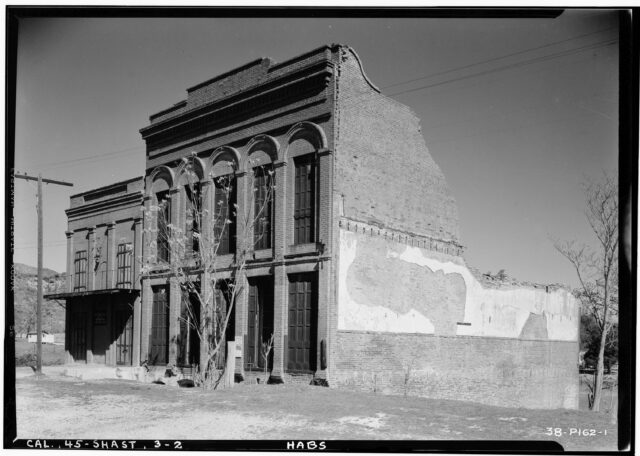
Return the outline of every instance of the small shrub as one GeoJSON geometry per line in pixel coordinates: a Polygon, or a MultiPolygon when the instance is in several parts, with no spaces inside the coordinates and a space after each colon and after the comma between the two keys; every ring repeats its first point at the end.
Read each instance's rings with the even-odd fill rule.
{"type": "Polygon", "coordinates": [[[35,353],[26,353],[16,357],[16,366],[35,366],[37,362],[37,357],[35,353]]]}

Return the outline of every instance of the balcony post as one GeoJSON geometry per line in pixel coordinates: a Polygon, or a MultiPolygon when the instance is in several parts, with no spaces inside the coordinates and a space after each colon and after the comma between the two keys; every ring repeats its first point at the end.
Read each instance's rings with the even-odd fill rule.
{"type": "Polygon", "coordinates": [[[73,292],[74,285],[73,281],[74,265],[73,237],[74,232],[69,230],[65,232],[67,240],[67,252],[66,275],[66,284],[67,292],[73,292]]]}
{"type": "Polygon", "coordinates": [[[115,236],[115,222],[112,221],[107,223],[107,258],[106,277],[106,281],[105,288],[115,288],[116,284],[116,280],[115,261],[116,257],[115,236]]]}

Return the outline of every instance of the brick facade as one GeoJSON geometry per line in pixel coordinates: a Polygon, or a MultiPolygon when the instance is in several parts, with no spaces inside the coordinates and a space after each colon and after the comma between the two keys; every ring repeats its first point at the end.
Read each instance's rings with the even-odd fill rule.
{"type": "MultiPolygon", "coordinates": [[[[521,312],[504,313],[500,299],[473,286],[463,261],[456,204],[442,173],[427,151],[417,117],[409,108],[381,94],[365,74],[358,56],[349,46],[324,46],[280,64],[262,58],[189,88],[185,100],[150,117],[150,124],[139,131],[146,144],[146,168],[138,204],[144,208],[144,221],[133,219],[136,258],[145,266],[136,286],[142,293],[134,309],[134,366],[149,360],[154,320],[152,287],[168,287],[168,364],[176,365],[181,328],[178,320],[181,296],[179,285],[166,266],[157,263],[155,206],[158,193],[170,201],[172,225],[184,230],[187,221],[184,158],[191,157],[204,193],[204,208],[214,213],[214,178],[233,174],[237,187],[237,214],[252,214],[252,167],[268,163],[273,167],[275,183],[271,246],[254,250],[252,229],[238,233],[235,251],[216,257],[215,272],[193,269],[205,292],[213,280],[233,279],[243,289],[236,298],[233,340],[235,344],[235,379],[254,382],[265,374],[247,365],[246,354],[250,326],[249,286],[259,278],[267,279],[273,314],[273,364],[270,381],[309,382],[313,377],[328,380],[330,386],[370,389],[372,377],[376,391],[400,394],[406,392],[405,373],[409,360],[415,367],[409,394],[470,399],[494,404],[554,407],[574,407],[570,361],[576,354],[576,339],[556,341],[549,336],[571,325],[573,306],[555,320],[536,307],[537,296],[530,299],[521,312]],[[289,368],[292,337],[289,318],[296,315],[300,289],[292,287],[303,273],[311,285],[312,340],[308,353],[311,372],[298,372],[289,368]],[[295,244],[294,223],[296,168],[303,159],[313,164],[314,218],[312,242],[295,244]],[[499,340],[490,331],[504,327],[483,321],[497,316],[500,325],[514,327],[499,340]],[[346,249],[347,235],[358,236],[358,250],[346,249]],[[247,257],[246,268],[235,274],[234,263],[247,257]],[[418,248],[425,258],[405,256],[418,248]],[[532,399],[537,393],[545,396],[536,406],[532,399]]],[[[73,255],[75,245],[102,245],[88,250],[91,255],[104,250],[108,259],[114,258],[113,241],[127,231],[114,207],[71,231],[69,253],[73,255]]],[[[113,279],[108,276],[93,286],[101,290],[113,279]]],[[[202,230],[211,229],[213,221],[204,219],[202,230]]],[[[202,341],[199,363],[204,362],[202,341]]],[[[80,203],[72,198],[72,210],[80,203]]]]}

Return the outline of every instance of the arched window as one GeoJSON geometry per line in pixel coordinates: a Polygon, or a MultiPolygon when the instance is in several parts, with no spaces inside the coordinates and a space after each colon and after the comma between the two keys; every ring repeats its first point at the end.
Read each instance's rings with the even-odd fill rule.
{"type": "Polygon", "coordinates": [[[294,191],[294,244],[301,244],[315,242],[315,238],[316,206],[315,202],[316,196],[316,163],[314,155],[309,154],[294,159],[295,172],[294,191]]]}
{"type": "Polygon", "coordinates": [[[169,227],[171,223],[171,196],[169,192],[173,185],[173,172],[168,168],[164,166],[160,166],[153,171],[150,177],[151,182],[150,193],[153,198],[152,203],[157,209],[155,212],[156,244],[156,260],[159,262],[170,262],[170,247],[169,240],[170,236],[169,227]]]}
{"type": "Polygon", "coordinates": [[[253,188],[251,193],[253,209],[253,245],[255,250],[270,249],[272,245],[273,204],[275,177],[273,163],[277,158],[278,143],[275,139],[267,135],[257,135],[249,144],[248,162],[252,176],[252,184],[253,188]]]}
{"type": "Polygon", "coordinates": [[[184,189],[186,209],[185,210],[185,231],[186,235],[185,252],[186,256],[192,256],[198,253],[200,249],[200,244],[199,240],[202,214],[202,190],[200,181],[185,185],[184,189]]]}
{"type": "Polygon", "coordinates": [[[157,249],[157,253],[156,257],[158,262],[169,262],[170,258],[169,237],[170,237],[169,226],[171,222],[171,201],[168,189],[156,193],[155,195],[156,203],[158,207],[156,214],[156,219],[157,239],[156,243],[157,249]]]}
{"type": "Polygon", "coordinates": [[[256,250],[261,249],[268,249],[272,247],[273,202],[274,174],[272,164],[257,167],[253,169],[254,175],[254,189],[253,193],[254,197],[254,247],[256,250]]]}
{"type": "Polygon", "coordinates": [[[217,245],[217,255],[234,253],[236,246],[236,207],[237,197],[235,172],[238,166],[239,155],[235,149],[228,147],[223,147],[213,152],[212,166],[210,174],[213,180],[213,200],[214,204],[212,215],[214,241],[217,245]]]}
{"type": "Polygon", "coordinates": [[[236,186],[236,180],[234,175],[229,174],[214,178],[214,186],[215,190],[214,203],[214,237],[218,245],[217,253],[221,255],[232,253],[235,251],[236,232],[236,209],[235,209],[237,197],[236,186]]]}
{"type": "Polygon", "coordinates": [[[302,122],[293,126],[287,134],[288,142],[285,159],[293,163],[292,177],[293,181],[293,192],[294,198],[292,210],[293,220],[293,238],[294,244],[315,243],[317,239],[318,213],[318,206],[317,202],[319,185],[317,151],[326,147],[326,138],[322,129],[317,125],[310,122],[302,122]]]}
{"type": "Polygon", "coordinates": [[[201,159],[194,154],[189,157],[184,158],[178,172],[177,182],[183,204],[182,209],[184,216],[184,231],[185,235],[184,244],[184,256],[188,258],[194,256],[200,251],[200,232],[202,223],[203,205],[202,185],[201,184],[204,174],[204,165],[201,159]]]}

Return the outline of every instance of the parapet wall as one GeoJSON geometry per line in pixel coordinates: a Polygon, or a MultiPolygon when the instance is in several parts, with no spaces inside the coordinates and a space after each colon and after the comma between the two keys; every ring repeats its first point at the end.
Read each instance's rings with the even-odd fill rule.
{"type": "Polygon", "coordinates": [[[468,269],[460,256],[400,242],[363,229],[358,222],[341,223],[338,274],[338,316],[337,333],[332,348],[331,385],[399,394],[403,393],[438,398],[462,399],[495,405],[540,408],[578,408],[578,339],[579,319],[578,304],[571,294],[564,289],[506,288],[485,288],[468,269]]]}
{"type": "Polygon", "coordinates": [[[379,225],[446,240],[459,241],[459,233],[457,205],[448,187],[444,175],[429,153],[420,129],[419,120],[409,107],[383,95],[374,88],[364,74],[358,58],[352,49],[342,47],[336,93],[336,149],[335,153],[336,169],[334,190],[341,196],[344,216],[379,225]]]}

